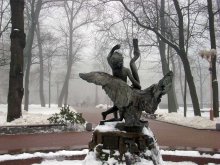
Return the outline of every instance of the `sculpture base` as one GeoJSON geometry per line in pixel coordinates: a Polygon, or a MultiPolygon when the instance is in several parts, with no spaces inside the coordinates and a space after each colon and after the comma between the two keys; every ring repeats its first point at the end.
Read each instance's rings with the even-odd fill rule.
{"type": "MultiPolygon", "coordinates": [[[[132,164],[136,162],[140,161],[141,158],[146,159],[152,160],[155,162],[157,162],[157,160],[153,160],[154,158],[158,158],[159,162],[162,159],[158,150],[156,142],[152,133],[147,127],[142,127],[142,131],[134,132],[122,131],[118,129],[118,125],[122,126],[124,127],[124,123],[120,122],[109,122],[102,125],[98,125],[93,133],[92,141],[89,143],[89,147],[90,151],[92,151],[96,153],[96,158],[102,161],[106,161],[110,158],[114,158],[114,159],[119,161],[120,162],[126,162],[132,164]],[[152,151],[155,151],[156,148],[157,152],[153,153],[152,151]],[[151,155],[154,154],[154,156],[151,155]]],[[[154,164],[158,164],[159,163],[154,163],[154,164]]]]}

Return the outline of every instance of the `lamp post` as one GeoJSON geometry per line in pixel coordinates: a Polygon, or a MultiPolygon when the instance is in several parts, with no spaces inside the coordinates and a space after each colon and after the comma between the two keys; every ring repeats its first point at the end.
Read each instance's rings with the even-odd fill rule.
{"type": "Polygon", "coordinates": [[[209,63],[210,79],[210,120],[213,120],[214,115],[213,112],[213,97],[212,82],[212,60],[216,55],[217,54],[215,49],[213,49],[209,50],[210,51],[206,50],[200,51],[199,55],[203,58],[207,60],[209,63]]]}

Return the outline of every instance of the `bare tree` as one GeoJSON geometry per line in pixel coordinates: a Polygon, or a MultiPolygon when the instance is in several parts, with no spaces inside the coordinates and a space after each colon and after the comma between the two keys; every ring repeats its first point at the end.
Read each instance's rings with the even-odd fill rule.
{"type": "Polygon", "coordinates": [[[68,40],[68,45],[67,43],[68,48],[67,53],[67,70],[65,78],[61,92],[58,101],[58,106],[61,107],[64,100],[64,103],[66,106],[68,98],[69,82],[72,70],[73,63],[80,59],[76,56],[79,55],[79,51],[82,47],[82,44],[80,40],[79,35],[74,41],[74,36],[76,36],[77,30],[83,26],[88,24],[92,22],[92,20],[89,13],[85,10],[87,6],[87,1],[64,1],[64,4],[65,14],[67,18],[67,31],[64,29],[62,29],[63,33],[64,33],[68,40]],[[78,18],[81,16],[81,19],[78,18]],[[83,16],[82,12],[84,12],[83,16]]]}
{"type": "MultiPolygon", "coordinates": [[[[165,35],[162,34],[161,29],[156,28],[155,26],[155,22],[145,22],[146,20],[142,18],[139,12],[139,16],[136,12],[137,11],[143,11],[143,13],[142,14],[146,12],[145,7],[142,3],[146,1],[140,1],[139,10],[135,9],[136,10],[132,10],[127,3],[123,0],[118,0],[123,6],[134,18],[137,24],[143,28],[149,30],[153,32],[164,42],[174,49],[180,57],[183,64],[185,73],[189,88],[194,110],[194,115],[199,116],[201,116],[200,108],[195,85],[194,83],[192,74],[185,47],[184,25],[182,9],[179,4],[178,0],[173,0],[173,4],[177,15],[178,21],[174,23],[178,26],[178,43],[171,41],[167,36],[170,34],[168,33],[165,35]]],[[[146,14],[145,17],[147,16],[146,14]]]]}
{"type": "MultiPolygon", "coordinates": [[[[219,102],[218,97],[219,99],[218,92],[218,84],[216,70],[216,64],[217,54],[213,56],[212,55],[211,62],[211,72],[212,78],[211,76],[212,82],[212,84],[213,104],[214,117],[219,117],[219,102]]],[[[215,32],[214,17],[214,13],[212,7],[212,0],[207,0],[208,7],[209,23],[210,40],[211,44],[211,49],[215,49],[216,51],[216,41],[215,32]]]]}
{"type": "Polygon", "coordinates": [[[54,63],[54,59],[57,57],[61,58],[60,57],[60,50],[59,52],[60,47],[57,45],[59,45],[59,41],[58,38],[55,37],[49,32],[45,33],[43,33],[42,41],[42,45],[44,50],[44,55],[43,60],[45,67],[44,67],[46,70],[47,76],[46,80],[48,81],[48,99],[49,109],[51,105],[51,90],[52,82],[51,80],[52,76],[52,72],[55,64],[54,63]]]}
{"type": "Polygon", "coordinates": [[[25,42],[24,23],[24,16],[23,12],[24,8],[24,0],[10,0],[11,12],[12,28],[10,37],[11,39],[11,59],[10,68],[9,81],[8,102],[8,108],[7,121],[9,122],[20,117],[22,115],[21,106],[23,95],[23,50],[25,46],[25,42]]]}
{"type": "Polygon", "coordinates": [[[30,14],[29,12],[30,26],[28,32],[27,38],[26,42],[27,44],[24,51],[24,63],[26,68],[25,69],[25,93],[24,106],[24,110],[28,111],[29,99],[29,82],[30,72],[32,57],[32,48],[34,37],[34,33],[41,9],[43,2],[42,4],[42,0],[37,0],[37,2],[34,0],[28,0],[28,2],[30,5],[30,14]]]}
{"type": "Polygon", "coordinates": [[[9,44],[8,37],[8,31],[11,20],[10,15],[10,7],[9,0],[1,0],[0,3],[0,41],[0,66],[4,66],[9,64],[10,60],[10,52],[8,51],[10,43],[9,44]],[[2,34],[6,34],[7,37],[3,37],[5,36],[2,34]]]}
{"type": "Polygon", "coordinates": [[[37,25],[35,31],[36,31],[37,43],[38,43],[39,55],[40,71],[39,86],[39,91],[41,106],[44,107],[45,107],[45,103],[44,90],[44,69],[43,58],[43,54],[42,41],[39,21],[37,21],[37,25]]]}
{"type": "MultiPolygon", "coordinates": [[[[166,55],[166,43],[162,41],[159,37],[158,35],[157,38],[157,39],[159,46],[158,45],[159,50],[160,54],[159,52],[161,58],[162,68],[163,75],[165,75],[170,71],[168,63],[169,57],[167,60],[166,55]]],[[[161,35],[165,36],[166,30],[167,29],[165,21],[165,0],[161,0],[160,9],[157,9],[157,13],[159,11],[157,18],[157,26],[161,26],[156,28],[161,29],[161,35]]],[[[175,91],[174,86],[174,84],[168,93],[168,111],[171,112],[177,112],[177,105],[175,91]]],[[[158,8],[158,3],[157,5],[156,3],[156,8],[158,8]]]]}
{"type": "Polygon", "coordinates": [[[9,13],[8,14],[9,10],[9,1],[7,0],[1,0],[0,3],[0,39],[3,33],[4,32],[8,29],[10,21],[11,21],[11,19],[5,20],[4,20],[5,18],[9,13]]]}

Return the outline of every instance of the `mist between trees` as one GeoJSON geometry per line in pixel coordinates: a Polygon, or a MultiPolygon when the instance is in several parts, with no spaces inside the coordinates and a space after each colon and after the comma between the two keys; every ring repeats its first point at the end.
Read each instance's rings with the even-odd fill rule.
{"type": "Polygon", "coordinates": [[[174,73],[174,81],[172,89],[160,105],[168,106],[169,112],[176,112],[179,106],[193,106],[195,115],[201,116],[200,108],[212,106],[215,117],[219,116],[218,106],[218,83],[217,79],[220,59],[218,55],[220,33],[219,29],[220,25],[219,0],[209,0],[205,1],[197,0],[180,1],[176,0],[95,0],[81,0],[77,1],[59,0],[55,1],[45,0],[28,0],[24,1],[12,0],[0,0],[0,59],[1,73],[0,89],[1,93],[0,102],[10,104],[8,121],[22,116],[20,103],[24,103],[24,110],[28,110],[28,104],[40,104],[44,106],[55,102],[59,106],[65,105],[86,106],[96,105],[100,103],[112,104],[101,88],[90,85],[79,79],[78,73],[96,70],[111,72],[106,59],[109,52],[115,44],[121,44],[121,51],[125,59],[125,66],[129,67],[129,62],[133,55],[132,38],[138,38],[141,57],[136,63],[140,77],[141,87],[147,87],[156,82],[171,69],[174,73]],[[199,55],[199,51],[214,49],[218,52],[210,61],[202,59],[199,55]],[[26,34],[25,43],[23,33],[26,34]]]}

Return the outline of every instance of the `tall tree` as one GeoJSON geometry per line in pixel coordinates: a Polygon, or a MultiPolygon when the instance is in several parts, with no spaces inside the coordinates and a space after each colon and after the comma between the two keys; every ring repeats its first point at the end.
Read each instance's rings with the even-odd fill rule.
{"type": "Polygon", "coordinates": [[[26,68],[25,69],[25,91],[24,106],[24,110],[28,111],[29,99],[29,81],[30,73],[32,58],[32,48],[34,37],[34,33],[36,26],[36,22],[37,24],[38,20],[42,5],[42,0],[37,0],[37,2],[34,0],[29,0],[30,6],[30,26],[29,28],[26,42],[27,44],[24,51],[24,59],[25,57],[24,63],[26,68]]]}
{"type": "MultiPolygon", "coordinates": [[[[219,102],[218,97],[219,99],[218,92],[218,84],[216,70],[216,62],[217,56],[216,52],[212,52],[215,53],[211,58],[211,72],[212,78],[211,76],[212,85],[212,89],[213,95],[212,99],[213,101],[213,105],[214,117],[219,117],[219,102]]],[[[216,49],[216,43],[215,30],[214,19],[214,15],[212,7],[212,0],[207,0],[208,7],[209,23],[210,40],[211,44],[211,49],[217,50],[216,49]]]]}
{"type": "MultiPolygon", "coordinates": [[[[184,25],[182,9],[179,4],[178,0],[173,0],[173,2],[177,16],[178,20],[179,21],[175,23],[178,27],[178,43],[173,42],[169,40],[168,35],[169,37],[169,33],[166,33],[166,36],[162,35],[161,31],[162,30],[155,27],[154,22],[144,22],[147,20],[142,21],[143,17],[138,17],[144,15],[146,11],[144,8],[144,4],[139,6],[143,9],[137,10],[138,9],[132,10],[131,10],[124,0],[117,0],[120,1],[123,6],[134,18],[137,24],[143,28],[151,31],[155,33],[162,41],[166,43],[175,50],[180,57],[181,61],[182,61],[186,77],[188,84],[192,102],[194,110],[194,115],[198,116],[202,116],[201,115],[198,98],[191,70],[185,47],[184,25]],[[139,11],[143,11],[142,15],[137,15],[136,12],[141,12],[139,11]]],[[[143,0],[139,3],[143,4],[143,0]]]]}
{"type": "Polygon", "coordinates": [[[23,95],[23,50],[25,46],[25,42],[24,23],[24,0],[10,0],[11,12],[11,16],[12,28],[10,37],[11,39],[11,61],[10,66],[9,81],[8,102],[8,108],[7,121],[9,122],[20,117],[22,115],[21,106],[23,95]]]}
{"type": "Polygon", "coordinates": [[[39,21],[37,21],[37,25],[35,30],[36,32],[37,41],[38,45],[39,54],[40,70],[39,87],[39,93],[40,97],[41,107],[45,107],[45,103],[44,90],[44,80],[43,82],[44,78],[43,79],[44,75],[44,71],[43,58],[43,52],[42,43],[41,34],[39,21]]]}
{"type": "MultiPolygon", "coordinates": [[[[170,71],[168,63],[166,56],[166,43],[164,42],[157,36],[157,40],[159,45],[159,49],[161,60],[162,65],[162,69],[163,75],[165,75],[170,71]]],[[[166,27],[165,18],[165,0],[161,0],[161,3],[159,13],[159,17],[157,23],[158,25],[156,26],[160,26],[161,31],[161,35],[165,36],[165,29],[169,29],[166,27]]],[[[177,105],[174,86],[173,84],[172,87],[168,93],[168,111],[171,112],[177,112],[177,105]]],[[[155,7],[158,7],[158,5],[156,4],[157,6],[155,7]]]]}
{"type": "Polygon", "coordinates": [[[84,14],[82,17],[81,13],[87,6],[87,2],[85,1],[64,1],[64,6],[65,12],[67,19],[68,22],[66,28],[67,26],[67,31],[63,30],[68,40],[68,45],[67,43],[68,48],[67,53],[67,71],[65,77],[65,78],[61,92],[58,101],[58,106],[61,107],[63,102],[66,106],[67,104],[68,98],[69,82],[72,70],[72,67],[74,63],[75,62],[79,59],[77,55],[82,47],[82,45],[79,36],[78,38],[74,40],[74,36],[76,35],[78,29],[83,26],[91,22],[90,14],[84,14]],[[80,15],[82,19],[79,19],[80,15]]]}

